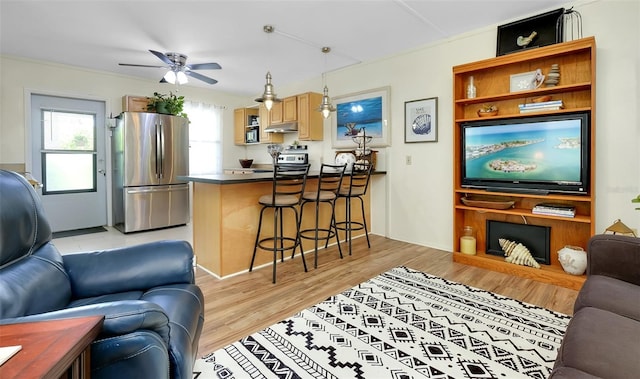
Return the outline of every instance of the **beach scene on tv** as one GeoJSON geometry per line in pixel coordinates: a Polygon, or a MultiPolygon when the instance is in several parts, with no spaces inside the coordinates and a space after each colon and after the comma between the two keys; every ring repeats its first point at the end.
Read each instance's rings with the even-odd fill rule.
{"type": "Polygon", "coordinates": [[[465,169],[467,178],[488,179],[497,179],[561,181],[580,181],[581,167],[581,129],[580,120],[559,120],[561,121],[476,127],[466,127],[465,132],[465,169]]]}

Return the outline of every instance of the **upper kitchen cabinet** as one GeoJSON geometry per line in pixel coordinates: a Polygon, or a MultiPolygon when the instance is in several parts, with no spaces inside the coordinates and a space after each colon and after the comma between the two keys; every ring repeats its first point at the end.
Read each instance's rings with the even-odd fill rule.
{"type": "MultiPolygon", "coordinates": [[[[284,137],[282,133],[273,133],[265,132],[265,129],[270,126],[270,114],[273,113],[273,107],[271,112],[267,110],[263,104],[259,104],[259,115],[260,119],[259,123],[260,135],[260,143],[283,143],[284,137]]],[[[275,109],[275,103],[274,106],[275,109]]]]}
{"type": "Polygon", "coordinates": [[[297,120],[297,96],[292,96],[284,99],[280,102],[273,104],[270,114],[270,120],[271,124],[278,124],[288,122],[292,122],[297,120]]]}
{"type": "Polygon", "coordinates": [[[322,114],[315,109],[322,103],[322,94],[318,93],[309,92],[297,96],[298,132],[298,139],[304,141],[318,141],[323,140],[323,121],[322,114]]]}
{"type": "Polygon", "coordinates": [[[256,143],[260,142],[258,129],[259,129],[257,118],[259,114],[259,110],[256,108],[240,108],[234,110],[234,144],[239,145],[243,145],[251,143],[256,143]]]}

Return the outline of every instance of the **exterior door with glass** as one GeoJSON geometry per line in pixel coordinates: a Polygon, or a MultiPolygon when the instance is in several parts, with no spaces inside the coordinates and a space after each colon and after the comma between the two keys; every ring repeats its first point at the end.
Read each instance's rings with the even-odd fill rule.
{"type": "Polygon", "coordinates": [[[54,232],[86,228],[107,225],[105,146],[105,102],[99,101],[31,94],[31,103],[32,175],[44,184],[40,189],[43,207],[54,232]]]}

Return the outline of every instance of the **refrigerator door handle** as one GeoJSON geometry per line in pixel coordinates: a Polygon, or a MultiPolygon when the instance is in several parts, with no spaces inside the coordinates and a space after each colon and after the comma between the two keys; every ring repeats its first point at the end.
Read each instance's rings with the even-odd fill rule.
{"type": "Polygon", "coordinates": [[[161,167],[161,159],[160,155],[161,143],[160,132],[161,126],[156,122],[154,123],[155,133],[155,170],[156,178],[160,179],[161,167]]]}
{"type": "Polygon", "coordinates": [[[164,132],[164,126],[161,121],[159,125],[160,145],[160,165],[159,178],[162,179],[164,178],[164,163],[165,153],[164,132]]]}
{"type": "Polygon", "coordinates": [[[183,184],[185,185],[176,185],[157,187],[152,188],[134,189],[127,189],[127,194],[153,193],[154,192],[166,192],[171,189],[172,190],[176,191],[177,190],[188,190],[188,184],[183,184]]]}

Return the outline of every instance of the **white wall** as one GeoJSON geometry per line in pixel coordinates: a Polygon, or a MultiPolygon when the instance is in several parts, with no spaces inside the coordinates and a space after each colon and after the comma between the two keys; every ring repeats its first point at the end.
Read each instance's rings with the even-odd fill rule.
{"type": "MultiPolygon", "coordinates": [[[[448,250],[452,249],[452,148],[452,66],[495,56],[496,27],[492,26],[403,54],[327,73],[327,83],[332,97],[385,86],[391,86],[391,146],[380,151],[379,165],[387,171],[386,177],[374,180],[372,215],[374,219],[373,231],[391,238],[448,250]],[[438,143],[404,144],[404,101],[438,96],[438,143]],[[405,156],[412,156],[413,165],[405,165],[405,156]]],[[[567,9],[572,6],[582,14],[584,36],[595,36],[597,45],[596,179],[596,229],[599,233],[619,218],[630,227],[640,228],[640,211],[634,211],[630,199],[640,194],[640,129],[638,113],[640,78],[640,29],[640,3],[634,0],[598,0],[566,4],[567,9]]],[[[167,92],[166,87],[153,83],[113,75],[3,57],[0,61],[1,86],[0,115],[0,163],[25,163],[24,89],[105,98],[108,102],[107,112],[120,112],[120,97],[125,94],[148,95],[157,90],[167,92]]],[[[233,108],[254,105],[252,99],[241,99],[207,90],[184,87],[181,92],[191,100],[226,105],[224,133],[224,165],[237,166],[236,159],[247,155],[259,162],[269,162],[265,146],[237,147],[233,145],[233,108]]],[[[332,160],[330,121],[325,121],[325,141],[309,143],[315,163],[332,160]]],[[[285,88],[277,87],[278,96],[283,97],[309,91],[321,92],[321,82],[319,78],[285,88]]],[[[291,143],[295,137],[288,134],[284,143],[291,143]]]]}
{"type": "MultiPolygon", "coordinates": [[[[388,199],[378,198],[380,207],[386,202],[386,212],[374,208],[374,213],[387,214],[386,224],[378,222],[373,231],[391,238],[448,250],[452,248],[453,203],[452,82],[452,66],[488,58],[495,57],[496,25],[409,52],[374,62],[365,63],[327,74],[327,83],[332,97],[389,85],[391,89],[391,133],[392,145],[384,151],[383,161],[389,184],[388,199]],[[404,144],[404,101],[438,97],[438,143],[404,144]],[[405,157],[411,155],[413,164],[406,166],[405,157]]],[[[639,66],[640,58],[640,2],[632,0],[600,0],[566,4],[565,8],[573,7],[581,13],[583,21],[583,36],[595,36],[597,45],[596,134],[596,232],[601,233],[618,218],[630,227],[640,229],[640,211],[634,211],[630,200],[640,193],[640,120],[638,113],[640,78],[639,66]]],[[[321,89],[320,81],[314,80],[289,89],[278,89],[282,95],[313,88],[321,89]]],[[[331,156],[330,124],[326,122],[324,156],[331,156]]]]}
{"type": "MultiPolygon", "coordinates": [[[[27,143],[29,127],[25,123],[25,94],[30,92],[64,96],[96,99],[106,101],[106,113],[116,116],[122,111],[122,95],[152,96],[155,91],[165,93],[176,88],[153,81],[144,80],[74,67],[12,57],[2,56],[0,60],[1,95],[0,104],[0,163],[29,163],[29,153],[27,143]]],[[[246,99],[220,93],[209,89],[181,86],[178,92],[189,100],[225,106],[224,115],[223,137],[225,146],[229,146],[225,153],[229,159],[238,155],[241,148],[233,145],[233,109],[244,103],[246,99]]]]}

